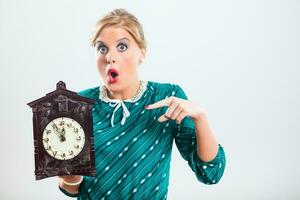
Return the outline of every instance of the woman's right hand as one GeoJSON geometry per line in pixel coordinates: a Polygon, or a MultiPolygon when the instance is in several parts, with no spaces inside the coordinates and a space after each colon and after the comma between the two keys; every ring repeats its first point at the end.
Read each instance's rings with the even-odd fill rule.
{"type": "Polygon", "coordinates": [[[59,176],[59,187],[60,187],[68,192],[73,194],[77,194],[79,191],[80,184],[82,181],[83,177],[79,175],[67,175],[63,176],[59,176]]]}

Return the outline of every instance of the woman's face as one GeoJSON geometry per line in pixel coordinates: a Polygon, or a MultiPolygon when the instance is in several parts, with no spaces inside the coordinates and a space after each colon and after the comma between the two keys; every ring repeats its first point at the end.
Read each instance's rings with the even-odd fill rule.
{"type": "Polygon", "coordinates": [[[120,91],[126,89],[132,85],[136,85],[137,81],[139,80],[138,76],[138,72],[137,68],[141,59],[144,59],[145,53],[145,49],[140,49],[138,45],[135,41],[133,37],[124,29],[116,27],[105,27],[101,32],[98,38],[95,43],[96,59],[98,69],[101,77],[108,89],[115,92],[120,91]]]}

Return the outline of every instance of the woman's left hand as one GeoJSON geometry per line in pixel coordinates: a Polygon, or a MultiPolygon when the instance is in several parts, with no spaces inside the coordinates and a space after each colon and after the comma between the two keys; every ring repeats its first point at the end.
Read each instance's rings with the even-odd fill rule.
{"type": "Polygon", "coordinates": [[[152,104],[145,107],[147,109],[152,109],[159,108],[164,106],[168,106],[168,109],[165,114],[161,116],[158,120],[159,122],[163,122],[168,120],[170,119],[175,120],[177,124],[181,124],[179,123],[187,116],[191,117],[194,120],[199,120],[204,113],[205,115],[205,110],[199,106],[194,103],[187,100],[172,96],[170,97],[152,104]]]}

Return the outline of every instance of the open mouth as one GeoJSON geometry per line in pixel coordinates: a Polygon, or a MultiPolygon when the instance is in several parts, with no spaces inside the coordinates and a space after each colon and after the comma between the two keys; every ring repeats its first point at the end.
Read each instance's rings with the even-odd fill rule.
{"type": "Polygon", "coordinates": [[[110,83],[115,82],[116,82],[119,75],[118,71],[114,69],[109,69],[108,74],[109,78],[109,82],[112,82],[110,83]]]}
{"type": "Polygon", "coordinates": [[[113,78],[115,78],[119,75],[117,73],[113,72],[111,72],[112,79],[113,78]]]}

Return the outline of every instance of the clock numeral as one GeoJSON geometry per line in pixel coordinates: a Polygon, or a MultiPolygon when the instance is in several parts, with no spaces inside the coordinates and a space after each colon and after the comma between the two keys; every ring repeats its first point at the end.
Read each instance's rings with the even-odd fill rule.
{"type": "Polygon", "coordinates": [[[46,143],[49,142],[49,138],[44,138],[46,139],[43,139],[46,143]]]}
{"type": "Polygon", "coordinates": [[[48,125],[44,129],[42,137],[42,141],[44,149],[50,156],[56,159],[61,160],[65,160],[73,158],[81,152],[85,147],[83,143],[86,139],[84,134],[85,132],[83,127],[75,120],[71,118],[65,117],[60,117],[50,121],[48,125]],[[51,141],[53,136],[53,142],[51,141]],[[64,148],[68,147],[68,149],[64,148]]]}

